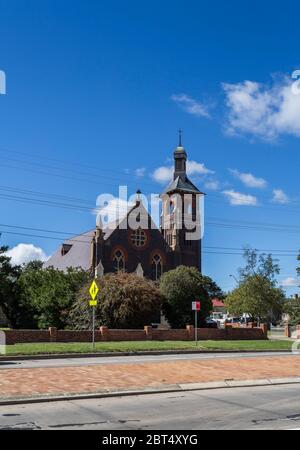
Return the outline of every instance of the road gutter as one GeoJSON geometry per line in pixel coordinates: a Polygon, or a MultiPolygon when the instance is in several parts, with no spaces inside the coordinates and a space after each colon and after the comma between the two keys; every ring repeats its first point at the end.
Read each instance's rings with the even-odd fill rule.
{"type": "Polygon", "coordinates": [[[0,398],[0,406],[27,404],[31,404],[80,400],[123,397],[172,393],[181,392],[189,392],[205,390],[209,390],[243,388],[286,385],[293,384],[300,384],[300,377],[292,377],[288,378],[278,378],[247,380],[227,380],[214,382],[182,384],[168,385],[164,385],[154,388],[147,387],[139,389],[121,390],[114,390],[114,389],[95,392],[93,393],[73,393],[57,395],[44,395],[28,397],[24,398],[22,397],[0,398]]]}

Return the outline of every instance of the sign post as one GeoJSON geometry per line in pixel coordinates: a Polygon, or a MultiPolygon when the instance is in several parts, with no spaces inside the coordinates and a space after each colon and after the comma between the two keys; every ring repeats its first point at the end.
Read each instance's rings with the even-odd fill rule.
{"type": "Polygon", "coordinates": [[[95,347],[95,307],[96,307],[98,303],[97,301],[97,297],[99,290],[99,289],[95,281],[94,280],[89,290],[90,295],[92,299],[90,302],[90,306],[92,307],[92,338],[93,350],[95,347]]]}
{"type": "Polygon", "coordinates": [[[201,302],[199,301],[197,301],[192,303],[192,310],[195,311],[195,339],[196,347],[198,344],[198,313],[201,309],[201,302]]]}

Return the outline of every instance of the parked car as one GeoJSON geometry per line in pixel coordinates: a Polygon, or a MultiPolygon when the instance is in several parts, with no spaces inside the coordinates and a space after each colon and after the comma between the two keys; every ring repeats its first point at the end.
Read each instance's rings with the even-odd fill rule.
{"type": "Polygon", "coordinates": [[[218,322],[211,318],[207,318],[205,321],[205,328],[217,329],[218,327],[218,322]]]}
{"type": "Polygon", "coordinates": [[[241,323],[241,319],[239,318],[228,318],[227,320],[226,318],[226,323],[229,324],[236,324],[241,323]]]}

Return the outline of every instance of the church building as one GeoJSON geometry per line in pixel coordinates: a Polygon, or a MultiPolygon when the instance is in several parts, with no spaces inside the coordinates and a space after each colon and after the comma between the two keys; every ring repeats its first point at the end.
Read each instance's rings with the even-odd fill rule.
{"type": "Polygon", "coordinates": [[[122,219],[105,227],[101,225],[90,231],[65,241],[61,246],[44,265],[44,267],[53,267],[64,271],[69,267],[79,267],[98,276],[108,273],[124,271],[146,277],[153,280],[158,280],[163,273],[171,270],[181,265],[196,267],[201,271],[201,233],[199,229],[201,225],[201,214],[200,201],[204,195],[187,177],[187,154],[182,145],[180,136],[179,145],[174,152],[174,177],[168,187],[161,194],[162,208],[160,228],[156,226],[141,201],[140,191],[138,191],[135,203],[128,211],[122,219]],[[136,226],[132,229],[128,224],[130,215],[134,215],[141,226],[136,226]]]}

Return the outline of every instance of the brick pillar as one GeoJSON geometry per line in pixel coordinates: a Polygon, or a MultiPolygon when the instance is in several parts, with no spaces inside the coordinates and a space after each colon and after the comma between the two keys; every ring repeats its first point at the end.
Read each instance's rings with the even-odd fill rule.
{"type": "Polygon", "coordinates": [[[285,327],[285,337],[290,338],[291,338],[291,326],[288,324],[286,324],[285,327]]]}
{"type": "Polygon", "coordinates": [[[195,329],[193,325],[187,325],[186,327],[188,335],[188,339],[192,341],[195,340],[195,329]]]}
{"type": "Polygon", "coordinates": [[[297,325],[297,339],[300,339],[300,325],[297,325]]]}
{"type": "Polygon", "coordinates": [[[50,338],[50,342],[57,342],[57,328],[55,327],[49,327],[50,338]]]}
{"type": "Polygon", "coordinates": [[[265,337],[269,336],[268,335],[268,325],[266,324],[261,324],[260,328],[262,329],[265,337]]]}
{"type": "Polygon", "coordinates": [[[109,328],[105,326],[101,326],[100,328],[101,340],[104,341],[109,341],[109,328]]]}
{"type": "Polygon", "coordinates": [[[146,340],[152,340],[152,326],[145,326],[144,329],[146,337],[146,340]]]}

